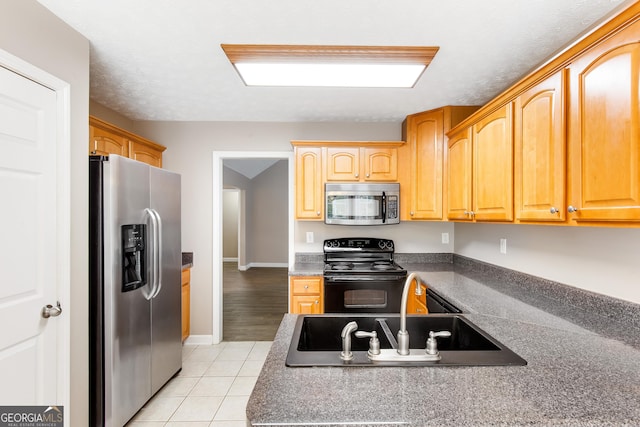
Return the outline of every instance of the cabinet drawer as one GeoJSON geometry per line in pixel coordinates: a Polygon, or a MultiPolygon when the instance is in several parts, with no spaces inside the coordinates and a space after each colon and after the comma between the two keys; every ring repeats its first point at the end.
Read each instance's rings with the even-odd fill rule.
{"type": "Polygon", "coordinates": [[[321,278],[314,277],[312,278],[292,278],[291,282],[292,294],[319,294],[321,291],[321,278]]]}

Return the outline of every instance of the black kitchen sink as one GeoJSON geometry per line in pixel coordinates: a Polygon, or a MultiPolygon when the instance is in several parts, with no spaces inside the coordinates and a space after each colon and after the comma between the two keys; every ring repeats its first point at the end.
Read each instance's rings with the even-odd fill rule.
{"type": "Polygon", "coordinates": [[[406,324],[409,335],[409,347],[414,351],[424,351],[429,332],[449,331],[451,336],[437,339],[441,359],[436,361],[405,361],[401,360],[372,362],[366,354],[369,347],[369,338],[357,338],[352,333],[351,346],[353,360],[343,361],[340,357],[342,346],[341,331],[347,323],[354,321],[358,324],[358,331],[376,331],[382,349],[397,349],[396,336],[400,326],[400,316],[396,314],[378,314],[312,315],[298,316],[285,365],[293,367],[316,366],[468,366],[525,365],[527,362],[460,314],[447,313],[416,316],[408,315],[406,324]]]}

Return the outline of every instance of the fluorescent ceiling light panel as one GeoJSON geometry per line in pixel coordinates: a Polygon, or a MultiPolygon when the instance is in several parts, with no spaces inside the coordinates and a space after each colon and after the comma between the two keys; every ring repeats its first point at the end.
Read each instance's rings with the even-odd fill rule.
{"type": "Polygon", "coordinates": [[[311,64],[285,63],[275,64],[253,63],[235,63],[236,68],[247,86],[307,86],[340,87],[413,87],[426,66],[418,64],[311,64]]]}
{"type": "Polygon", "coordinates": [[[390,47],[368,46],[303,46],[285,45],[222,45],[223,50],[240,75],[245,84],[251,86],[309,86],[332,87],[413,87],[437,51],[438,47],[390,47]]]}

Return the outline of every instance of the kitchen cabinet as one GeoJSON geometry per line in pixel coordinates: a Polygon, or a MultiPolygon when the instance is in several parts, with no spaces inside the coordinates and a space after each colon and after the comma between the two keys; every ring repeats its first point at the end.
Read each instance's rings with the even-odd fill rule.
{"type": "Polygon", "coordinates": [[[398,157],[397,148],[393,147],[332,147],[326,147],[325,159],[326,171],[326,181],[332,181],[347,182],[352,181],[356,182],[361,181],[397,181],[398,177],[398,157]]]}
{"type": "Polygon", "coordinates": [[[116,154],[125,157],[129,157],[129,145],[128,140],[124,137],[108,130],[93,126],[90,126],[90,141],[89,150],[90,154],[99,155],[103,155],[116,154]]]}
{"type": "Polygon", "coordinates": [[[324,299],[323,276],[290,276],[290,312],[298,314],[320,314],[324,313],[324,299]]]}
{"type": "Polygon", "coordinates": [[[612,223],[640,221],[640,98],[638,89],[640,78],[640,21],[637,21],[578,56],[569,66],[569,101],[570,107],[569,148],[569,191],[567,211],[569,220],[579,224],[608,222],[612,223]]]}
{"type": "Polygon", "coordinates": [[[90,133],[89,150],[89,154],[105,155],[114,154],[130,158],[158,167],[162,167],[162,154],[166,149],[166,147],[117,127],[92,116],[89,116],[89,127],[90,133]]]}
{"type": "Polygon", "coordinates": [[[508,103],[473,125],[472,135],[473,157],[473,209],[471,216],[478,221],[513,221],[513,164],[512,103],[508,103]]]}
{"type": "Polygon", "coordinates": [[[182,341],[184,342],[190,334],[190,268],[186,268],[182,270],[181,279],[181,286],[182,292],[181,296],[182,312],[182,341]]]}
{"type": "Polygon", "coordinates": [[[449,140],[444,134],[478,108],[477,106],[448,106],[407,116],[403,124],[403,139],[407,141],[407,146],[402,148],[401,165],[401,180],[402,220],[443,220],[443,206],[446,200],[444,189],[445,143],[449,140]]]}
{"type": "Polygon", "coordinates": [[[447,183],[447,219],[461,221],[471,221],[474,217],[469,213],[473,210],[472,201],[472,144],[471,127],[466,127],[451,135],[448,142],[447,183]]]}
{"type": "Polygon", "coordinates": [[[475,122],[468,128],[459,131],[449,138],[448,148],[447,191],[448,199],[447,218],[451,220],[484,221],[513,221],[513,164],[512,103],[508,103],[475,122]]]}
{"type": "Polygon", "coordinates": [[[296,219],[303,220],[322,220],[324,209],[324,188],[322,174],[322,147],[294,146],[295,168],[295,179],[294,186],[296,219]]]}
{"type": "Polygon", "coordinates": [[[514,191],[516,218],[519,222],[563,222],[566,218],[566,178],[565,99],[564,93],[566,70],[560,70],[519,95],[515,101],[514,128],[514,156],[515,186],[514,191]]]}
{"type": "Polygon", "coordinates": [[[295,180],[294,184],[295,202],[295,216],[297,220],[324,220],[324,183],[329,182],[384,182],[388,181],[395,182],[398,178],[398,148],[405,145],[404,141],[357,142],[339,141],[291,141],[294,148],[295,168],[295,180]]]}
{"type": "Polygon", "coordinates": [[[139,140],[130,140],[130,158],[158,167],[162,167],[162,150],[158,149],[157,147],[141,141],[139,140]]]}

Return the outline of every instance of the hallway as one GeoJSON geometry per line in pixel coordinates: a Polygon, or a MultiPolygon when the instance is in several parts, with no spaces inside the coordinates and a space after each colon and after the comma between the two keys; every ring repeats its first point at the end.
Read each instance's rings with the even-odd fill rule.
{"type": "Polygon", "coordinates": [[[288,310],[288,268],[252,268],[246,271],[238,271],[236,262],[224,262],[223,272],[223,341],[227,342],[236,341],[272,341],[283,316],[288,310]]]}

